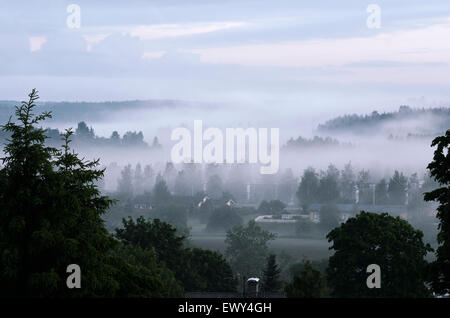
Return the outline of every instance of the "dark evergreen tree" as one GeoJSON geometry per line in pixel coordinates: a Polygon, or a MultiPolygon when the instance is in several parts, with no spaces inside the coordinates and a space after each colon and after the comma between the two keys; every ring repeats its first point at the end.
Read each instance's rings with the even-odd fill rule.
{"type": "Polygon", "coordinates": [[[180,293],[169,293],[159,273],[167,277],[171,274],[155,260],[144,266],[147,274],[141,272],[139,268],[123,259],[116,253],[121,245],[106,231],[101,217],[112,203],[108,197],[102,196],[95,183],[103,176],[105,170],[97,169],[98,160],[88,161],[81,159],[69,147],[72,130],[66,131],[62,151],[45,145],[45,131],[37,126],[41,121],[50,117],[50,113],[34,114],[37,91],[33,90],[29,95],[29,100],[16,108],[16,121],[10,121],[2,128],[12,135],[4,149],[5,156],[2,160],[4,165],[0,172],[0,296],[11,297],[23,296],[28,297],[67,297],[132,296],[139,290],[139,294],[154,297],[171,294],[180,296],[180,293]],[[81,288],[69,289],[66,284],[67,268],[71,264],[77,264],[81,270],[81,288]],[[130,280],[124,280],[122,275],[130,275],[130,280]],[[135,284],[127,284],[132,280],[135,284]]]}
{"type": "Polygon", "coordinates": [[[389,200],[391,204],[405,204],[406,200],[407,180],[405,176],[397,171],[395,171],[393,176],[390,180],[389,182],[389,186],[388,190],[389,200]]]}
{"type": "Polygon", "coordinates": [[[354,203],[355,201],[354,188],[355,190],[355,176],[351,165],[351,161],[349,163],[345,165],[344,169],[341,173],[341,177],[340,184],[342,196],[342,201],[345,203],[354,203]]]}
{"type": "Polygon", "coordinates": [[[44,143],[46,138],[44,130],[36,127],[39,122],[51,117],[50,113],[34,115],[35,102],[38,98],[37,91],[33,90],[29,95],[29,100],[16,107],[15,114],[18,122],[10,121],[1,128],[12,135],[4,149],[5,156],[2,160],[4,165],[0,173],[0,276],[1,296],[37,296],[56,295],[62,288],[65,283],[63,276],[66,268],[70,263],[59,263],[57,253],[61,247],[65,247],[65,240],[56,240],[54,228],[61,229],[63,220],[58,219],[64,214],[56,214],[54,210],[50,210],[51,202],[57,199],[55,193],[61,184],[55,182],[58,178],[53,162],[55,157],[58,153],[57,149],[46,147],[44,143]]]}
{"type": "Polygon", "coordinates": [[[338,185],[339,177],[339,172],[334,165],[330,164],[326,172],[321,177],[319,183],[319,187],[317,191],[318,198],[321,203],[336,203],[339,199],[340,194],[339,191],[339,183],[338,185]]]}
{"type": "Polygon", "coordinates": [[[368,170],[363,169],[359,172],[356,184],[357,184],[358,192],[358,203],[363,204],[369,204],[373,203],[373,189],[371,189],[370,184],[370,174],[368,170]]]}
{"type": "Polygon", "coordinates": [[[158,205],[162,205],[169,204],[171,199],[171,195],[168,188],[167,184],[163,178],[159,174],[156,179],[156,181],[155,185],[153,189],[152,196],[153,203],[157,206],[158,205]]]}
{"type": "Polygon", "coordinates": [[[281,271],[277,263],[276,262],[276,255],[272,254],[268,256],[266,267],[263,272],[263,287],[266,292],[278,292],[281,287],[280,275],[281,271]]]}
{"type": "Polygon", "coordinates": [[[319,185],[319,180],[317,174],[314,169],[310,167],[304,171],[303,175],[296,194],[299,201],[305,211],[310,204],[317,202],[317,196],[319,185]]]}
{"type": "Polygon", "coordinates": [[[119,195],[120,198],[124,200],[129,199],[131,199],[134,193],[133,184],[133,172],[130,164],[128,164],[122,169],[121,173],[121,177],[118,181],[118,186],[117,191],[119,195]]]}
{"type": "Polygon", "coordinates": [[[381,179],[379,183],[376,184],[375,191],[375,203],[378,204],[385,204],[389,203],[388,193],[387,188],[387,184],[385,179],[381,179]]]}

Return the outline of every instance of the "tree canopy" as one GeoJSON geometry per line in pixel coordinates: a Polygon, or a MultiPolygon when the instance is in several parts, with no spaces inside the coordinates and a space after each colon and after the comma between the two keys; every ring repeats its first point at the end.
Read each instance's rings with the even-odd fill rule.
{"type": "Polygon", "coordinates": [[[237,226],[228,231],[225,242],[227,244],[226,255],[230,261],[232,268],[243,277],[260,276],[262,272],[269,251],[267,243],[275,238],[274,234],[261,228],[252,220],[245,226],[237,226]]]}
{"type": "Polygon", "coordinates": [[[326,281],[324,276],[321,273],[321,272],[313,267],[310,261],[305,261],[302,265],[302,269],[295,274],[292,281],[285,286],[285,290],[287,298],[319,298],[324,295],[326,281]]]}
{"type": "Polygon", "coordinates": [[[213,210],[207,224],[206,231],[211,232],[224,232],[236,226],[242,225],[243,221],[241,216],[236,212],[236,210],[228,206],[224,205],[213,210]]]}
{"type": "Polygon", "coordinates": [[[186,291],[234,291],[236,286],[236,282],[230,266],[221,254],[196,248],[192,249],[185,247],[185,241],[186,237],[178,235],[176,229],[168,223],[162,222],[158,219],[148,220],[141,216],[135,220],[129,218],[123,220],[123,227],[116,229],[116,237],[124,244],[151,251],[155,251],[159,259],[164,262],[167,266],[174,274],[186,291]]]}
{"type": "Polygon", "coordinates": [[[437,217],[440,221],[438,228],[439,232],[437,237],[438,245],[436,253],[437,258],[433,266],[434,277],[433,282],[433,286],[436,291],[440,293],[448,292],[450,289],[450,157],[449,153],[450,141],[450,130],[447,130],[445,134],[434,139],[431,145],[436,148],[432,162],[428,166],[432,177],[439,183],[440,187],[432,191],[425,193],[424,200],[431,201],[438,200],[439,206],[437,209],[437,217]]]}
{"type": "Polygon", "coordinates": [[[332,290],[332,295],[340,297],[425,297],[431,294],[425,285],[426,279],[427,263],[424,258],[428,252],[432,251],[431,247],[422,241],[423,233],[413,228],[408,222],[397,217],[395,218],[386,214],[369,213],[363,211],[355,217],[349,219],[339,227],[333,230],[327,235],[328,241],[333,243],[330,249],[334,249],[335,253],[330,257],[327,272],[327,278],[332,290]],[[367,277],[366,268],[371,264],[378,264],[381,269],[381,288],[369,289],[366,284],[367,277]]]}

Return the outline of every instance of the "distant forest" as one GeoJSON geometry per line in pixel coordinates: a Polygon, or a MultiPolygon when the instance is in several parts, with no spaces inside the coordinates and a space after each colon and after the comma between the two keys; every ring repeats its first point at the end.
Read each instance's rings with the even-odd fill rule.
{"type": "MultiPolygon", "coordinates": [[[[340,116],[327,121],[325,123],[318,126],[318,131],[322,133],[341,132],[366,133],[373,133],[383,125],[400,121],[411,120],[422,120],[421,125],[425,126],[432,123],[427,122],[433,118],[437,119],[433,123],[433,129],[427,134],[423,134],[423,136],[430,135],[434,136],[440,134],[450,127],[450,108],[431,108],[427,109],[423,108],[419,109],[415,109],[408,106],[400,106],[398,111],[394,112],[385,112],[380,114],[378,111],[374,111],[369,115],[358,115],[356,114],[340,116]]],[[[414,136],[418,137],[417,132],[413,131],[407,136],[414,136]]]]}
{"type": "MultiPolygon", "coordinates": [[[[99,146],[122,147],[128,147],[151,148],[155,150],[160,149],[162,146],[156,136],[154,137],[151,145],[144,141],[144,136],[142,132],[128,131],[122,136],[116,131],[113,131],[109,138],[102,137],[95,135],[94,129],[90,127],[83,121],[78,123],[77,127],[72,138],[75,145],[82,146],[99,146]]],[[[44,133],[48,138],[45,142],[51,146],[60,146],[63,132],[57,129],[47,128],[44,133]]],[[[0,142],[3,144],[9,139],[10,135],[8,132],[2,131],[0,133],[0,142]]]]}
{"type": "MultiPolygon", "coordinates": [[[[162,149],[163,145],[159,141],[156,135],[150,145],[145,141],[142,131],[127,131],[121,136],[117,131],[113,131],[110,137],[101,137],[95,134],[93,127],[89,126],[83,121],[79,122],[72,138],[75,145],[80,146],[90,146],[129,147],[135,147],[143,149],[150,148],[154,150],[162,149]]],[[[282,150],[295,150],[307,148],[328,147],[352,147],[351,143],[342,143],[337,140],[330,137],[323,137],[315,136],[309,139],[300,136],[295,139],[291,137],[282,148],[282,150]]],[[[53,146],[60,146],[61,140],[61,136],[64,132],[57,129],[49,128],[45,128],[45,134],[48,138],[46,141],[47,144],[53,146]]],[[[9,137],[9,133],[0,130],[0,144],[3,145],[9,137]]]]}
{"type": "MultiPolygon", "coordinates": [[[[170,100],[136,100],[132,101],[116,101],[94,102],[37,102],[36,105],[51,112],[54,118],[58,118],[59,121],[72,121],[75,119],[73,118],[94,121],[102,119],[106,113],[117,111],[133,109],[152,109],[180,107],[188,105],[189,103],[180,101],[170,100]]],[[[13,106],[21,104],[19,101],[0,100],[0,121],[5,123],[12,114],[13,106]]]]}
{"type": "Polygon", "coordinates": [[[341,147],[339,146],[348,147],[352,147],[352,143],[341,143],[336,139],[329,137],[325,137],[315,136],[310,139],[300,136],[295,139],[291,137],[286,143],[282,150],[294,150],[302,148],[329,147],[341,147]]]}
{"type": "MultiPolygon", "coordinates": [[[[303,137],[291,138],[284,144],[283,150],[293,150],[301,148],[322,147],[352,147],[351,143],[341,142],[337,139],[326,136],[338,133],[369,134],[385,133],[389,139],[405,138],[430,138],[442,134],[450,125],[450,108],[424,108],[418,109],[407,106],[400,106],[398,111],[380,113],[376,111],[366,115],[351,114],[343,115],[329,120],[322,124],[318,125],[315,136],[309,139],[303,137]],[[400,136],[386,128],[386,126],[395,127],[401,122],[411,121],[411,125],[406,125],[411,130],[400,136]]],[[[83,120],[79,122],[73,138],[75,144],[83,146],[91,145],[96,146],[128,146],[157,149],[161,148],[158,138],[154,137],[150,145],[145,141],[142,131],[128,131],[121,137],[116,130],[112,132],[109,138],[96,136],[93,129],[87,125],[85,121],[96,121],[103,117],[107,112],[122,111],[128,109],[152,109],[184,107],[190,104],[188,102],[165,100],[137,100],[135,101],[105,102],[41,102],[36,104],[51,111],[52,116],[64,121],[70,121],[76,118],[83,120]]],[[[0,121],[7,122],[11,115],[12,106],[20,103],[16,101],[0,101],[0,121]]],[[[48,143],[53,146],[59,145],[61,131],[47,127],[46,134],[49,138],[48,143]]],[[[8,136],[6,132],[0,132],[0,141],[3,145],[8,136]]]]}

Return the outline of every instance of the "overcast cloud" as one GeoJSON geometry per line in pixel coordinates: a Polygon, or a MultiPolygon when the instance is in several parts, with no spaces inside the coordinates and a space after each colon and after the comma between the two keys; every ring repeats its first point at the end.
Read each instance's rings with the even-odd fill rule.
{"type": "Polygon", "coordinates": [[[417,106],[448,106],[450,98],[450,3],[442,1],[376,1],[381,9],[381,28],[369,29],[366,25],[368,1],[316,1],[305,4],[300,1],[174,1],[0,1],[0,99],[20,99],[33,87],[38,87],[44,100],[74,100],[181,99],[193,101],[222,102],[266,107],[277,106],[302,114],[318,115],[395,109],[402,104],[417,106]],[[71,30],[67,25],[67,6],[74,3],[81,7],[81,28],[71,30]]]}

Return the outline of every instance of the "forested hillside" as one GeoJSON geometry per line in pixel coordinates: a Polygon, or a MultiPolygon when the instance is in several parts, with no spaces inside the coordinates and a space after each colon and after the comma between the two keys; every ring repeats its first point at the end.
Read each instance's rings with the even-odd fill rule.
{"type": "Polygon", "coordinates": [[[450,108],[444,108],[414,109],[408,106],[400,106],[398,111],[381,113],[374,111],[369,115],[358,115],[356,114],[340,116],[329,120],[318,126],[318,131],[322,133],[351,133],[378,134],[381,132],[394,137],[399,134],[406,137],[435,136],[444,132],[450,125],[450,108]],[[397,129],[402,125],[402,131],[397,129]]]}

